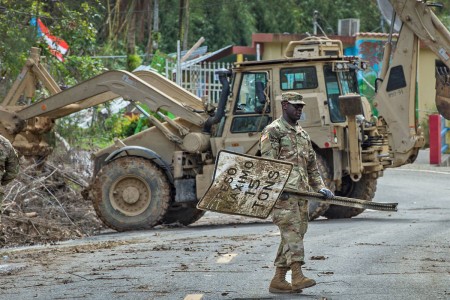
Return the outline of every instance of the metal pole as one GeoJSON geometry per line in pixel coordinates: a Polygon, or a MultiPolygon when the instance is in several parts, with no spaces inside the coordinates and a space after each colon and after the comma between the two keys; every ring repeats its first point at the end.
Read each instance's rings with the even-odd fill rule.
{"type": "Polygon", "coordinates": [[[316,36],[317,34],[317,24],[318,26],[317,20],[318,12],[316,9],[313,13],[313,35],[316,36]]]}
{"type": "Polygon", "coordinates": [[[177,42],[177,64],[176,81],[177,85],[181,86],[181,51],[181,43],[179,39],[177,42]]]}
{"type": "Polygon", "coordinates": [[[256,56],[257,61],[260,61],[261,60],[260,49],[260,45],[258,42],[256,45],[256,54],[257,58],[256,56]]]}

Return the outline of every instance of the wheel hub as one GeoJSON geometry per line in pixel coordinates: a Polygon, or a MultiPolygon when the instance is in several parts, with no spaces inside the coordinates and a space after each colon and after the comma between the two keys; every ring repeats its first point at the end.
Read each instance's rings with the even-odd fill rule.
{"type": "Polygon", "coordinates": [[[137,202],[139,199],[140,193],[137,187],[131,186],[133,187],[128,187],[123,190],[122,197],[125,202],[129,204],[133,204],[137,202]]]}
{"type": "Polygon", "coordinates": [[[134,216],[138,215],[142,213],[147,209],[151,202],[151,189],[143,178],[126,176],[118,179],[113,185],[110,191],[110,196],[111,204],[113,208],[119,211],[128,216],[134,216]]]}

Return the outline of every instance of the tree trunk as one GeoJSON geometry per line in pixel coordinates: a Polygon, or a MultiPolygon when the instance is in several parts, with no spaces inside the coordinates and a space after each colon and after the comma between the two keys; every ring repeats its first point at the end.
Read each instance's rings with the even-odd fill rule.
{"type": "Polygon", "coordinates": [[[121,4],[122,6],[121,0],[117,0],[115,4],[111,13],[109,21],[110,25],[110,29],[109,38],[111,41],[115,41],[119,32],[120,24],[121,17],[120,16],[121,8],[120,10],[121,4]]]}
{"type": "Polygon", "coordinates": [[[146,47],[146,54],[145,61],[148,62],[150,61],[150,58],[153,52],[153,39],[154,21],[155,23],[154,18],[157,18],[157,16],[153,11],[153,10],[157,10],[158,6],[158,0],[154,0],[154,6],[153,4],[153,0],[149,0],[151,1],[148,1],[147,6],[146,8],[148,13],[149,19],[147,25],[148,39],[146,47]]]}
{"type": "Polygon", "coordinates": [[[129,15],[128,13],[129,19],[129,24],[127,32],[127,53],[128,55],[133,54],[135,54],[136,40],[136,13],[135,9],[136,5],[136,1],[132,0],[129,7],[129,15]]]}

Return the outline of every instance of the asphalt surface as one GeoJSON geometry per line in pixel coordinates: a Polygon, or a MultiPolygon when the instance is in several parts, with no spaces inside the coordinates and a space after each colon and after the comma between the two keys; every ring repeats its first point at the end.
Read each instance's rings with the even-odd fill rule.
{"type": "Polygon", "coordinates": [[[367,211],[355,218],[340,220],[319,219],[311,223],[305,240],[306,256],[305,274],[315,279],[319,284],[296,295],[276,295],[268,293],[268,286],[274,272],[273,260],[279,241],[279,231],[269,220],[261,220],[209,213],[193,226],[182,228],[157,228],[147,231],[121,233],[109,232],[90,238],[51,245],[0,250],[0,256],[7,258],[0,265],[0,299],[183,299],[187,300],[224,299],[450,299],[450,167],[429,166],[426,162],[426,152],[414,164],[386,171],[385,176],[379,179],[375,202],[399,202],[399,212],[367,211]]]}

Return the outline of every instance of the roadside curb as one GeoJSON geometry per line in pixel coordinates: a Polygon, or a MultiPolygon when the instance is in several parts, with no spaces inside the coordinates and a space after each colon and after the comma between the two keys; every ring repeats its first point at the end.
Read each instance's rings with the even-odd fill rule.
{"type": "Polygon", "coordinates": [[[400,169],[421,170],[433,171],[437,172],[450,173],[450,154],[442,154],[442,160],[439,165],[435,164],[430,164],[430,149],[426,148],[419,151],[418,156],[414,162],[415,163],[405,165],[398,168],[400,169]]]}

